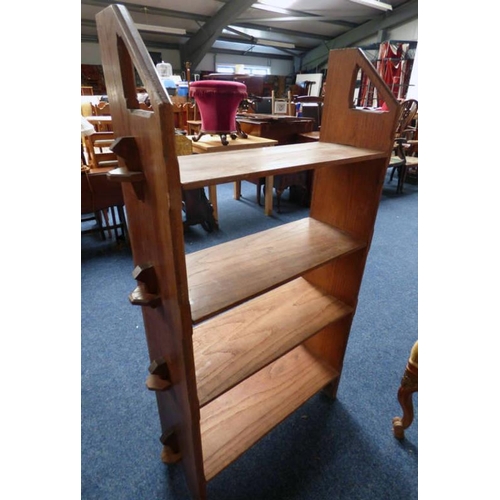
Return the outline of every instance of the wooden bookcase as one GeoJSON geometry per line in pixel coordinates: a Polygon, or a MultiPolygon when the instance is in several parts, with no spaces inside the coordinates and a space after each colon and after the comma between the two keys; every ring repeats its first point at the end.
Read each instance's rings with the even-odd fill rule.
{"type": "Polygon", "coordinates": [[[335,397],[389,158],[400,107],[360,49],[333,50],[330,55],[320,142],[217,153],[176,157],[172,103],[161,85],[149,55],[125,7],[113,4],[96,15],[103,65],[116,140],[112,147],[119,157],[119,168],[107,174],[111,181],[122,181],[137,287],[130,295],[131,303],[141,305],[150,360],[147,387],[156,392],[164,462],[181,461],[193,499],[206,499],[206,483],[322,388],[335,397]],[[310,217],[190,254],[185,254],[182,217],[182,189],[221,184],[261,175],[272,181],[272,175],[315,168],[310,217]],[[382,93],[390,111],[377,113],[352,107],[354,87],[359,68],[363,70],[382,93]],[[136,98],[134,70],[141,76],[152,103],[152,111],[141,110],[136,98]]]}

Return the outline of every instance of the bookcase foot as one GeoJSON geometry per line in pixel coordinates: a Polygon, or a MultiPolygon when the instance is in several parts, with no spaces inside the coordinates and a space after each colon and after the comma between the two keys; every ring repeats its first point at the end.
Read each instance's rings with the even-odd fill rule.
{"type": "Polygon", "coordinates": [[[323,394],[327,396],[328,398],[332,400],[336,400],[337,398],[337,393],[339,382],[339,377],[338,377],[332,381],[328,384],[322,389],[323,394]]]}

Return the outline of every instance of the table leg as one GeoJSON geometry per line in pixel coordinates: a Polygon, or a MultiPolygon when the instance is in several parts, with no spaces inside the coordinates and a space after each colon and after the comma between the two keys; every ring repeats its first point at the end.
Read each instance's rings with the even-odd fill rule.
{"type": "Polygon", "coordinates": [[[216,185],[212,185],[208,187],[209,191],[209,200],[213,207],[213,215],[216,221],[218,221],[217,197],[217,187],[216,185]]]}
{"type": "Polygon", "coordinates": [[[241,181],[235,181],[234,184],[234,198],[235,200],[239,200],[241,196],[241,181]]]}
{"type": "Polygon", "coordinates": [[[272,215],[273,207],[273,198],[274,180],[274,176],[269,176],[265,178],[265,215],[268,216],[272,215]]]}

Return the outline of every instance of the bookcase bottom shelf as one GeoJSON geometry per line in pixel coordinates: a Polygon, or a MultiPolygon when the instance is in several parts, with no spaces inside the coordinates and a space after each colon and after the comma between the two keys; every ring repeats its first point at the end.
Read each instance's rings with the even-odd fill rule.
{"type": "Polygon", "coordinates": [[[207,481],[214,477],[326,385],[338,376],[338,372],[329,367],[313,355],[303,346],[298,346],[281,358],[275,361],[201,409],[201,432],[205,477],[207,481]]]}

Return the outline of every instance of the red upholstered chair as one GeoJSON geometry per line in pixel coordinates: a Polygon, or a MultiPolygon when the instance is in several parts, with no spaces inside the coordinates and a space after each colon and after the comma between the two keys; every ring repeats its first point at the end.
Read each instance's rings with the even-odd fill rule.
{"type": "Polygon", "coordinates": [[[200,132],[192,139],[197,142],[204,134],[220,135],[222,144],[228,145],[227,134],[234,140],[239,135],[246,139],[247,135],[240,130],[236,120],[236,115],[240,102],[248,97],[246,84],[230,81],[204,80],[190,83],[190,97],[194,98],[198,107],[201,117],[201,127],[200,132]]]}

